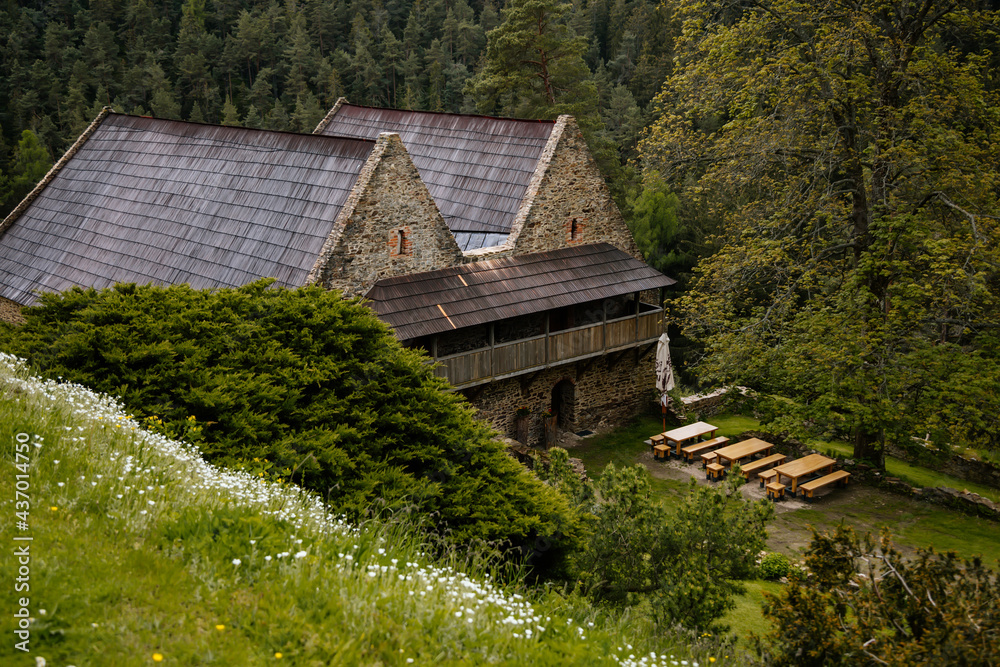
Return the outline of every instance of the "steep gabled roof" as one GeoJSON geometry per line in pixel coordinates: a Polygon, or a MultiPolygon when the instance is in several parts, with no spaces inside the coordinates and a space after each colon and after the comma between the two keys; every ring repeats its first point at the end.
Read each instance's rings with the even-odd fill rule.
{"type": "Polygon", "coordinates": [[[275,277],[279,285],[302,286],[376,142],[370,141],[216,126],[113,114],[105,116],[57,167],[3,225],[0,237],[0,296],[25,305],[34,302],[33,290],[60,291],[74,285],[104,287],[119,282],[171,284],[188,283],[194,288],[238,286],[264,276],[275,277]]]}
{"type": "Polygon", "coordinates": [[[503,244],[555,125],[554,121],[521,120],[480,116],[375,108],[353,105],[340,101],[316,129],[322,135],[374,138],[381,132],[394,132],[399,134],[429,191],[461,247],[465,251],[503,244]]]}
{"type": "Polygon", "coordinates": [[[611,245],[600,243],[471,263],[439,270],[379,280],[366,295],[376,313],[395,329],[398,338],[404,340],[596,300],[672,285],[675,281],[611,245]]]}

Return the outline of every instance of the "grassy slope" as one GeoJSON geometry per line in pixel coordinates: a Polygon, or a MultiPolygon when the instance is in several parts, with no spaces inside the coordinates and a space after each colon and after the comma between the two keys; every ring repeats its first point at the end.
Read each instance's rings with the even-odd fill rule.
{"type": "MultiPolygon", "coordinates": [[[[321,503],[291,487],[263,483],[244,474],[226,473],[207,466],[192,451],[139,430],[112,405],[78,388],[13,380],[0,357],[0,440],[3,444],[5,504],[13,504],[14,441],[23,432],[40,446],[31,448],[29,532],[32,537],[30,609],[32,616],[30,655],[17,652],[9,641],[0,646],[0,665],[34,665],[38,655],[57,665],[139,665],[162,656],[162,664],[188,665],[329,664],[579,664],[669,664],[671,654],[695,664],[717,657],[691,644],[681,645],[632,617],[594,610],[581,599],[543,591],[530,592],[492,584],[497,571],[457,553],[432,561],[409,529],[379,521],[354,529],[329,516],[321,503]]],[[[11,637],[15,599],[8,593],[0,631],[11,637]]],[[[12,545],[13,521],[6,521],[1,539],[12,545]]]]}

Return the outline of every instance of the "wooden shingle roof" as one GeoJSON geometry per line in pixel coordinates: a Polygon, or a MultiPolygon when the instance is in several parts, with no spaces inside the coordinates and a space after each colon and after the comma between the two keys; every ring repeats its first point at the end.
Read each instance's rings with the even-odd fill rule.
{"type": "Polygon", "coordinates": [[[422,273],[379,280],[366,295],[375,313],[395,329],[398,338],[404,340],[596,300],[672,285],[675,281],[611,245],[602,243],[570,247],[556,250],[478,262],[422,273]]]}
{"type": "Polygon", "coordinates": [[[188,283],[195,288],[240,286],[261,277],[275,277],[281,286],[302,286],[375,143],[371,141],[236,128],[109,114],[0,237],[0,296],[25,305],[34,303],[33,291],[60,291],[74,285],[102,288],[120,282],[169,284],[188,283]]]}
{"type": "Polygon", "coordinates": [[[523,120],[467,115],[375,108],[339,103],[324,122],[320,133],[329,136],[375,138],[381,132],[394,132],[399,134],[444,218],[463,251],[502,244],[506,238],[542,153],[555,125],[554,121],[523,120]]]}

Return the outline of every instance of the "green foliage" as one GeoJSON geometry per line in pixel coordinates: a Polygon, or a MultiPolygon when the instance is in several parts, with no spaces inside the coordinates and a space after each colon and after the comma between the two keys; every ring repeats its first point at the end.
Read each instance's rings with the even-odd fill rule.
{"type": "Polygon", "coordinates": [[[1000,608],[996,606],[997,586],[995,575],[977,558],[965,560],[952,552],[938,553],[931,549],[919,550],[914,558],[904,558],[894,547],[886,530],[876,545],[870,535],[860,540],[849,527],[840,526],[831,534],[815,533],[805,559],[811,575],[790,583],[782,594],[769,599],[764,609],[776,629],[757,645],[769,665],[900,665],[993,665],[1000,650],[1000,608]]]}
{"type": "Polygon", "coordinates": [[[859,2],[846,14],[841,3],[771,0],[755,4],[685,0],[676,5],[684,27],[674,72],[658,98],[660,113],[640,147],[647,170],[661,173],[681,199],[683,216],[704,211],[723,222],[719,251],[699,264],[693,288],[681,301],[686,334],[707,346],[701,375],[712,382],[737,383],[797,398],[796,403],[777,404],[786,426],[800,431],[805,422],[852,440],[856,457],[882,463],[883,443],[931,433],[935,443],[965,448],[996,429],[999,399],[979,382],[995,385],[1000,370],[987,338],[1000,318],[998,205],[996,195],[1000,179],[1000,101],[992,76],[996,14],[966,5],[933,0],[919,13],[908,2],[859,2]],[[963,47],[954,42],[956,25],[962,25],[963,47]]]}
{"type": "Polygon", "coordinates": [[[30,130],[24,130],[13,154],[8,176],[4,177],[0,174],[0,213],[5,214],[14,208],[36,185],[52,166],[52,162],[46,150],[41,144],[37,136],[30,130]]]}
{"type": "Polygon", "coordinates": [[[482,112],[500,111],[509,115],[528,117],[553,118],[561,113],[574,113],[579,116],[586,115],[587,105],[592,105],[595,97],[594,85],[582,56],[586,46],[585,38],[576,36],[566,20],[566,15],[572,7],[571,3],[558,0],[513,0],[503,10],[503,23],[487,35],[488,43],[483,68],[466,88],[482,112]]]}
{"type": "Polygon", "coordinates": [[[121,397],[139,417],[156,416],[168,432],[183,434],[200,428],[202,452],[212,461],[234,465],[262,458],[303,486],[317,491],[350,517],[358,517],[377,500],[394,509],[414,504],[456,541],[506,542],[535,554],[538,567],[557,564],[576,539],[576,520],[562,497],[538,481],[505,453],[491,430],[474,418],[472,409],[432,373],[424,355],[403,348],[369,308],[313,286],[294,290],[268,288],[270,281],[264,280],[236,289],[197,291],[185,286],[166,287],[122,285],[100,291],[76,289],[40,297],[40,305],[26,310],[26,325],[4,330],[5,349],[29,358],[38,369],[121,397]],[[545,540],[546,549],[536,549],[536,540],[545,540]]]}
{"type": "Polygon", "coordinates": [[[738,580],[751,575],[755,557],[764,545],[766,523],[774,514],[768,501],[747,502],[738,491],[743,479],[732,475],[719,487],[699,486],[692,481],[685,496],[669,508],[652,493],[648,474],[642,466],[619,468],[609,463],[596,483],[596,501],[584,506],[591,518],[589,541],[576,560],[577,576],[599,601],[648,606],[654,620],[663,628],[678,624],[694,629],[710,629],[733,604],[733,597],[741,591],[738,580]]]}
{"type": "Polygon", "coordinates": [[[761,579],[774,581],[782,578],[788,576],[791,569],[791,563],[786,555],[779,553],[773,552],[767,554],[762,558],[758,567],[758,574],[761,579]]]}

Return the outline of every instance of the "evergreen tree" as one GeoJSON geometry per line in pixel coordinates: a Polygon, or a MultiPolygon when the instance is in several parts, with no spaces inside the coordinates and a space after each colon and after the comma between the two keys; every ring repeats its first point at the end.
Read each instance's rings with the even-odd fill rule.
{"type": "Polygon", "coordinates": [[[573,5],[561,0],[512,0],[503,11],[503,23],[487,35],[488,43],[483,68],[469,83],[465,92],[474,98],[480,111],[535,118],[553,118],[561,113],[569,113],[581,118],[595,114],[596,89],[582,56],[586,49],[586,38],[574,34],[565,20],[573,5]]]}
{"type": "Polygon", "coordinates": [[[6,185],[0,183],[0,205],[0,210],[4,216],[8,213],[31,191],[48,171],[53,163],[48,153],[32,130],[24,130],[21,134],[21,138],[15,149],[9,166],[6,185]]]}

